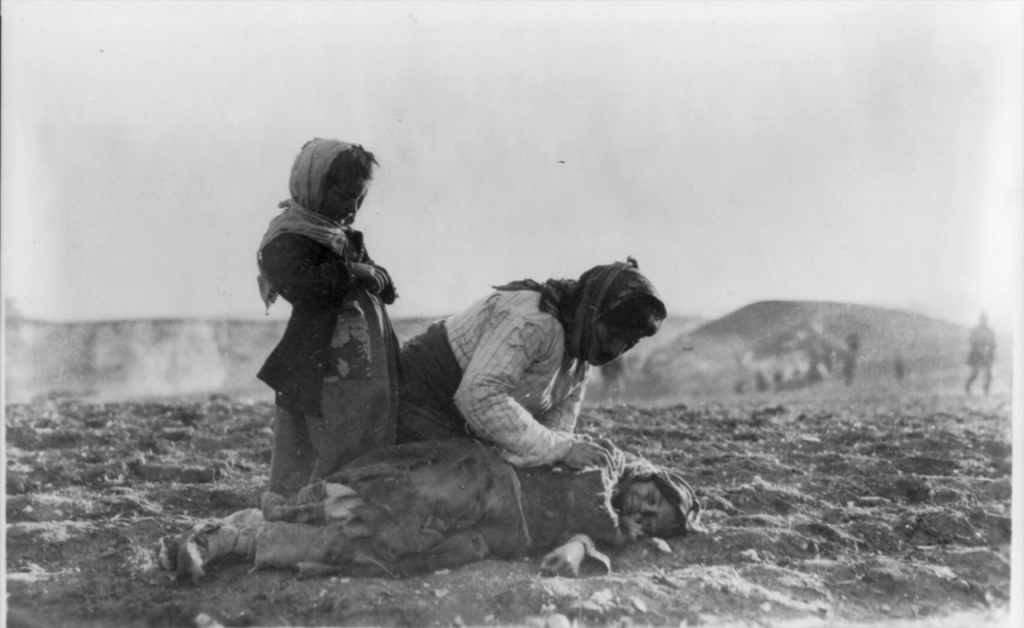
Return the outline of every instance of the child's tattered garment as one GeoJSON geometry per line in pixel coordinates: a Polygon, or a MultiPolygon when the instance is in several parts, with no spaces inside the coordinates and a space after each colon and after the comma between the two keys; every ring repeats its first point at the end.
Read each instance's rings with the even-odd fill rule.
{"type": "Polygon", "coordinates": [[[386,568],[405,565],[414,570],[454,566],[489,555],[511,557],[544,552],[582,532],[599,542],[619,540],[618,518],[610,503],[621,468],[621,455],[615,455],[613,468],[575,472],[561,468],[542,467],[526,469],[513,468],[492,448],[469,439],[409,444],[381,449],[364,456],[289,499],[267,492],[262,503],[265,522],[257,536],[256,567],[281,567],[309,565],[375,564],[386,568]]]}

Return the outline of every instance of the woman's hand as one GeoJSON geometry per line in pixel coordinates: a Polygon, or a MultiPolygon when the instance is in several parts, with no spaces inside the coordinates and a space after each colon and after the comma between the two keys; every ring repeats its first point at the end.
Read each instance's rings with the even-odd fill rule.
{"type": "Polygon", "coordinates": [[[589,467],[608,467],[611,463],[611,456],[607,449],[597,444],[583,441],[578,441],[573,443],[572,447],[566,454],[561,461],[565,465],[574,470],[578,470],[589,467]]]}
{"type": "Polygon", "coordinates": [[[353,263],[351,266],[353,275],[355,276],[360,285],[372,293],[379,295],[386,289],[390,279],[386,271],[382,269],[369,264],[353,263]]]}

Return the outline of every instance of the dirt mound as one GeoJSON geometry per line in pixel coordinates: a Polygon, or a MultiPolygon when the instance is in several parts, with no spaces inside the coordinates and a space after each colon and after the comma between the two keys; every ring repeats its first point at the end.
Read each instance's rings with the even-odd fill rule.
{"type": "MultiPolygon", "coordinates": [[[[871,387],[896,384],[915,387],[919,390],[962,390],[966,369],[969,330],[965,327],[911,312],[845,303],[814,301],[766,301],[754,303],[665,342],[645,359],[635,378],[637,395],[653,399],[673,395],[688,396],[802,388],[832,381],[867,382],[871,387]]],[[[1012,356],[1010,337],[1000,337],[996,357],[997,385],[1010,391],[1012,356]]]]}
{"type": "Polygon", "coordinates": [[[761,301],[746,306],[702,326],[694,331],[694,335],[723,338],[731,336],[754,340],[788,329],[808,325],[814,320],[827,328],[839,328],[843,334],[851,332],[865,333],[870,332],[887,341],[916,336],[961,337],[965,330],[960,326],[913,312],[847,303],[822,301],[761,301]]]}
{"type": "Polygon", "coordinates": [[[299,580],[289,571],[251,572],[249,564],[220,564],[202,586],[179,584],[156,567],[151,549],[161,535],[180,531],[198,521],[257,505],[269,463],[271,405],[218,396],[195,402],[97,404],[61,399],[7,407],[7,580],[11,625],[141,627],[213,625],[238,626],[615,625],[850,625],[883,622],[887,625],[942,625],[952,617],[966,625],[1003,625],[1009,597],[1011,467],[1009,402],[1001,398],[863,396],[825,404],[794,395],[771,400],[743,398],[694,407],[590,406],[580,419],[584,433],[611,438],[626,449],[679,468],[704,497],[706,533],[671,540],[665,547],[643,541],[614,556],[612,574],[585,573],[579,579],[541,578],[535,561],[490,561],[404,580],[327,578],[299,580]]]}

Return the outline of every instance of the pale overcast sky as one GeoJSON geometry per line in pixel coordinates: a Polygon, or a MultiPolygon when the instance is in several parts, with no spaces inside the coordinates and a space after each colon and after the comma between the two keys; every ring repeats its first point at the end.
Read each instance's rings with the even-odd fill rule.
{"type": "MultiPolygon", "coordinates": [[[[1017,2],[165,2],[2,2],[2,263],[4,295],[28,316],[50,320],[170,317],[264,317],[256,285],[255,247],[288,190],[288,169],[303,143],[316,136],[359,142],[377,155],[382,166],[358,221],[373,257],[390,271],[400,292],[392,317],[444,314],[465,307],[496,284],[515,279],[576,276],[592,265],[635,256],[675,314],[716,317],[761,299],[821,299],[909,309],[969,325],[983,308],[1004,326],[1021,294],[1021,235],[1024,212],[1024,4],[1017,2]]],[[[279,301],[270,316],[287,316],[288,305],[279,301]]]]}

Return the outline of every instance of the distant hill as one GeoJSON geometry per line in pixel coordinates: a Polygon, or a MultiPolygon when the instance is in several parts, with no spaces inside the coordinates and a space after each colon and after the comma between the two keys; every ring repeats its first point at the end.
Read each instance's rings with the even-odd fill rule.
{"type": "Polygon", "coordinates": [[[693,339],[716,342],[741,342],[761,356],[770,356],[783,352],[788,341],[800,332],[817,328],[828,340],[843,344],[849,334],[856,333],[864,344],[863,355],[894,354],[898,350],[907,354],[934,357],[952,352],[959,359],[965,350],[966,332],[962,326],[906,311],[844,303],[816,301],[762,301],[744,307],[730,314],[701,326],[692,333],[693,339]]]}
{"type": "MultiPolygon", "coordinates": [[[[636,374],[636,393],[651,396],[671,394],[710,394],[757,389],[759,375],[772,386],[793,387],[816,381],[819,373],[825,381],[836,378],[846,357],[855,356],[855,380],[877,383],[894,379],[896,359],[902,361],[906,373],[921,382],[927,379],[949,386],[964,377],[969,328],[913,312],[845,303],[817,301],[758,301],[675,337],[649,355],[636,374]],[[848,351],[847,341],[853,333],[860,342],[857,352],[848,351]]],[[[997,360],[1006,374],[1010,367],[1010,338],[1001,338],[997,360]]]]}

